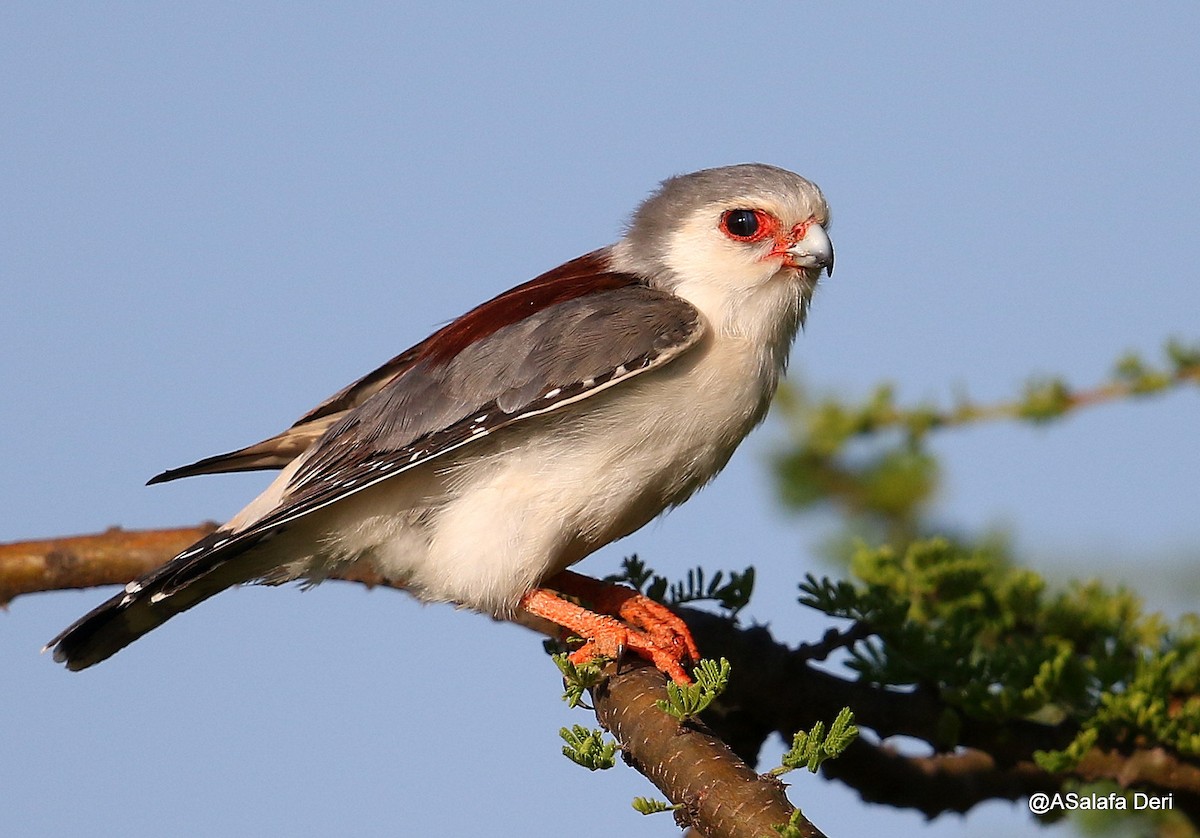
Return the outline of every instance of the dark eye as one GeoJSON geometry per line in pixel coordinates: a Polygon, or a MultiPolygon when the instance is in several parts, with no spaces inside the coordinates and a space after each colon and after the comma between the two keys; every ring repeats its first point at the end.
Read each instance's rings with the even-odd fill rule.
{"type": "Polygon", "coordinates": [[[755,211],[747,209],[735,209],[727,211],[723,214],[721,224],[725,232],[735,238],[747,240],[755,238],[760,231],[761,225],[759,214],[755,211]]]}

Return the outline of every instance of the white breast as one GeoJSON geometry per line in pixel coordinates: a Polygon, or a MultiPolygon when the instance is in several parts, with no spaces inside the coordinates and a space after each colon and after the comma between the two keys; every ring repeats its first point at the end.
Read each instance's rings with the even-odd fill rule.
{"type": "Polygon", "coordinates": [[[421,599],[452,602],[497,615],[509,612],[528,589],[597,549],[640,528],[663,511],[683,502],[721,470],[745,435],[765,417],[799,320],[800,296],[794,284],[782,281],[736,302],[689,297],[706,317],[706,334],[694,348],[657,371],[653,370],[555,413],[535,418],[348,498],[297,522],[277,543],[284,576],[318,578],[339,562],[366,558],[385,576],[405,584],[421,599]]]}
{"type": "MultiPolygon", "coordinates": [[[[790,326],[766,339],[713,325],[695,349],[661,369],[640,376],[555,414],[537,418],[515,433],[480,441],[433,470],[346,502],[345,515],[377,523],[356,528],[360,536],[340,549],[369,555],[383,574],[405,581],[423,599],[453,601],[484,612],[505,613],[531,587],[604,545],[630,533],[688,497],[717,474],[746,434],[764,418],[795,330],[796,316],[790,326]]],[[[780,300],[787,300],[787,290],[775,289],[780,300]]]]}

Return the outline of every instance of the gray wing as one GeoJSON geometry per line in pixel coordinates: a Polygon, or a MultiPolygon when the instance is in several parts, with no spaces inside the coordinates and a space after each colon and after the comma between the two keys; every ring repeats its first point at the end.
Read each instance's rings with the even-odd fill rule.
{"type": "Polygon", "coordinates": [[[554,412],[673,360],[698,343],[705,329],[697,311],[682,299],[613,277],[609,287],[545,304],[546,294],[535,284],[523,295],[502,297],[497,305],[461,319],[401,357],[403,364],[344,391],[345,401],[329,400],[330,413],[313,417],[332,423],[304,458],[277,507],[242,530],[220,528],[79,619],[50,642],[56,659],[72,669],[83,669],[106,658],[165,621],[230,586],[263,577],[272,569],[250,549],[286,524],[359,491],[537,415],[554,412]],[[509,324],[492,329],[497,311],[509,324]]]}
{"type": "Polygon", "coordinates": [[[650,370],[665,365],[695,345],[704,332],[703,320],[691,305],[678,297],[638,285],[606,290],[546,307],[465,347],[446,362],[419,361],[333,424],[313,447],[289,483],[281,505],[238,536],[274,528],[531,417],[557,411],[650,370]]]}
{"type": "Polygon", "coordinates": [[[272,437],[245,448],[205,458],[194,463],[165,471],[149,480],[152,484],[200,474],[282,468],[306,452],[333,425],[421,363],[426,371],[442,366],[477,339],[490,335],[504,324],[518,323],[544,308],[605,291],[639,284],[638,277],[611,270],[607,248],[602,248],[565,263],[482,304],[330,397],[300,418],[293,426],[272,437]]]}

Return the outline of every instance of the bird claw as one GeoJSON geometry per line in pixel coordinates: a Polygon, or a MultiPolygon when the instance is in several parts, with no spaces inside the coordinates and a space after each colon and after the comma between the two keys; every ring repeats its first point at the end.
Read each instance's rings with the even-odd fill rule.
{"type": "Polygon", "coordinates": [[[568,655],[569,661],[578,666],[592,662],[598,658],[610,658],[619,663],[625,651],[631,651],[648,660],[677,683],[684,685],[692,684],[692,680],[683,666],[684,662],[695,662],[681,655],[681,644],[661,645],[650,633],[624,625],[618,621],[610,618],[612,625],[606,625],[587,639],[583,646],[568,655]]]}
{"type": "Polygon", "coordinates": [[[684,621],[664,606],[629,588],[601,583],[571,573],[568,580],[556,577],[573,596],[576,592],[594,602],[594,612],[562,599],[553,591],[536,589],[526,594],[520,604],[524,609],[560,625],[583,638],[584,645],[569,655],[571,662],[578,665],[603,657],[619,660],[625,651],[629,650],[653,663],[656,667],[681,685],[691,684],[692,680],[683,665],[699,661],[699,652],[684,621]]]}

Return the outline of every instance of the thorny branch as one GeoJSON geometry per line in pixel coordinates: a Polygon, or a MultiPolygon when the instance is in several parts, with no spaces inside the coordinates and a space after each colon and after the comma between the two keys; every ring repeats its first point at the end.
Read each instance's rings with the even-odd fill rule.
{"type": "MultiPolygon", "coordinates": [[[[784,785],[774,778],[758,775],[700,723],[681,724],[654,705],[666,696],[664,676],[651,666],[626,662],[619,667],[609,664],[608,679],[591,692],[598,721],[618,738],[626,761],[653,782],[673,803],[683,804],[675,819],[682,825],[691,826],[708,838],[761,838],[778,834],[771,827],[788,823],[795,810],[784,795],[784,785]]],[[[128,531],[117,528],[95,535],[0,545],[0,607],[22,594],[124,583],[160,565],[215,528],[211,523],[195,527],[150,531],[128,531]]],[[[335,578],[366,584],[391,587],[386,580],[364,567],[352,566],[335,578]]],[[[557,627],[525,614],[517,622],[542,633],[557,637],[557,627]]],[[[801,817],[797,826],[804,838],[823,838],[822,833],[801,817]]]]}
{"type": "MultiPolygon", "coordinates": [[[[728,657],[736,674],[720,701],[704,716],[708,726],[682,726],[653,706],[664,694],[662,676],[650,667],[625,663],[592,696],[598,720],[621,741],[627,760],[675,802],[683,804],[679,819],[709,836],[762,836],[761,826],[785,823],[792,812],[779,783],[751,771],[763,742],[776,732],[789,741],[793,732],[834,717],[844,705],[853,708],[858,726],[875,731],[879,744],[858,740],[839,758],[823,765],[824,773],[857,789],[865,800],[918,810],[931,817],[946,811],[962,812],[987,799],[1020,799],[1036,791],[1056,791],[1068,780],[1110,780],[1123,786],[1174,793],[1176,808],[1200,822],[1200,766],[1162,749],[1091,750],[1069,774],[1051,774],[1033,764],[1033,751],[1062,747],[1076,732],[1064,726],[1006,722],[1003,726],[963,719],[955,742],[941,742],[940,721],[946,709],[934,695],[919,691],[902,692],[844,679],[813,665],[847,638],[830,634],[819,643],[792,649],[775,641],[764,627],[740,627],[721,617],[690,609],[681,609],[705,655],[728,657]],[[885,740],[899,734],[928,742],[930,753],[914,755],[892,748],[885,740]],[[738,830],[749,822],[755,831],[738,830]]],[[[0,545],[0,607],[26,593],[124,583],[167,560],[213,528],[205,526],[140,532],[115,529],[97,535],[0,545]]],[[[386,581],[364,568],[352,567],[338,577],[367,585],[387,585],[386,581]]],[[[551,635],[554,629],[539,621],[522,619],[520,624],[551,635]]],[[[811,824],[807,835],[821,835],[811,824]]]]}
{"type": "MultiPolygon", "coordinates": [[[[609,666],[609,678],[591,691],[598,721],[621,742],[625,761],[651,780],[673,803],[682,804],[675,820],[682,826],[692,826],[709,838],[734,838],[776,835],[773,826],[787,823],[794,810],[784,792],[785,786],[774,777],[759,775],[731,751],[728,746],[703,724],[692,722],[682,724],[655,705],[666,696],[664,677],[652,667],[640,662],[622,665],[618,675],[614,666],[609,666]]],[[[799,829],[806,838],[823,838],[823,834],[805,820],[799,829]]]]}
{"type": "Polygon", "coordinates": [[[853,708],[857,726],[873,730],[879,740],[901,735],[925,741],[931,753],[916,755],[901,752],[884,741],[874,745],[860,738],[837,759],[823,764],[822,772],[855,788],[866,801],[916,809],[929,817],[948,811],[964,812],[987,799],[1021,799],[1036,791],[1059,791],[1066,781],[1110,780],[1123,787],[1175,793],[1175,809],[1200,822],[1200,766],[1161,748],[1091,749],[1072,772],[1057,774],[1044,771],[1033,762],[1033,751],[1059,748],[1071,741],[1077,731],[1068,726],[1009,721],[999,724],[961,718],[955,742],[942,741],[941,724],[946,708],[935,695],[921,691],[901,691],[843,679],[812,665],[804,647],[792,649],[775,641],[764,627],[741,628],[713,615],[689,610],[684,616],[704,653],[728,658],[736,674],[720,701],[720,710],[705,719],[725,742],[752,765],[762,743],[775,732],[788,740],[794,731],[834,716],[843,705],[853,708]]]}

